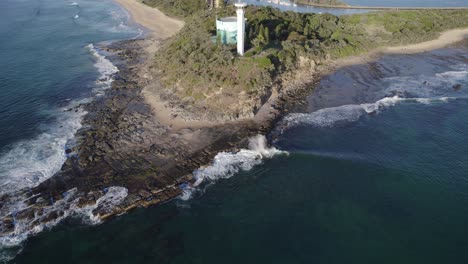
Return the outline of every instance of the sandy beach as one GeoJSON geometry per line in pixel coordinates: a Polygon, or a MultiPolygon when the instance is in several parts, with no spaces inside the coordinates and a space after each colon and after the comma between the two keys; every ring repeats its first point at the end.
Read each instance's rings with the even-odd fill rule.
{"type": "Polygon", "coordinates": [[[114,0],[124,8],[130,13],[133,20],[137,23],[141,25],[149,30],[152,36],[161,39],[165,39],[170,37],[177,33],[183,26],[184,22],[180,20],[173,18],[169,17],[157,9],[148,6],[136,0],[114,0]]]}

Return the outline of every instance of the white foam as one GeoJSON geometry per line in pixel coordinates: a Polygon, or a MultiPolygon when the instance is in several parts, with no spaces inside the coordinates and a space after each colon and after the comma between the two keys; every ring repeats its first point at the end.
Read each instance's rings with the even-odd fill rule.
{"type": "MultiPolygon", "coordinates": [[[[56,225],[64,219],[68,217],[78,217],[88,224],[97,224],[101,223],[99,215],[93,212],[97,207],[102,212],[110,212],[113,207],[119,205],[128,196],[128,190],[123,187],[117,187],[113,186],[108,188],[106,193],[101,198],[97,199],[95,204],[82,207],[78,206],[79,193],[76,188],[70,190],[65,194],[63,199],[55,202],[52,205],[43,207],[43,211],[40,215],[36,213],[32,219],[18,219],[15,214],[30,207],[27,204],[27,198],[22,195],[16,196],[15,200],[11,200],[0,209],[3,216],[9,215],[13,217],[15,227],[13,232],[9,235],[0,237],[0,247],[4,249],[18,246],[29,237],[39,233],[46,229],[50,228],[56,225]],[[51,212],[60,212],[60,216],[51,221],[42,221],[48,217],[51,212]],[[37,225],[33,223],[38,223],[37,225]]],[[[0,260],[6,260],[11,259],[15,255],[8,254],[0,256],[0,260]]]]}
{"type": "Polygon", "coordinates": [[[20,141],[10,146],[7,151],[0,155],[0,194],[3,194],[21,189],[35,186],[47,179],[59,170],[66,159],[65,149],[68,142],[73,139],[76,132],[81,126],[81,119],[86,113],[83,109],[77,108],[72,104],[67,107],[59,109],[52,114],[55,116],[56,121],[44,132],[32,139],[20,141]],[[77,112],[73,111],[64,112],[67,108],[76,109],[77,112]]]}
{"type": "MultiPolygon", "coordinates": [[[[7,148],[8,150],[0,154],[0,194],[12,192],[25,188],[30,188],[36,186],[45,180],[49,178],[59,170],[67,158],[65,152],[66,145],[72,141],[78,129],[82,127],[81,123],[82,117],[87,113],[77,105],[90,100],[84,99],[80,101],[72,101],[68,106],[51,111],[51,115],[55,117],[55,122],[49,125],[45,131],[32,139],[22,141],[15,143],[7,148]]],[[[99,54],[92,44],[87,46],[95,57],[96,61],[95,66],[100,73],[100,80],[95,90],[95,95],[102,95],[103,91],[111,87],[112,77],[118,70],[109,60],[99,54]]]]}
{"type": "Polygon", "coordinates": [[[428,98],[450,96],[459,96],[460,92],[453,89],[453,85],[466,81],[468,77],[467,65],[455,65],[451,71],[442,72],[431,75],[410,76],[396,77],[391,77],[383,78],[385,88],[381,91],[386,95],[396,95],[415,98],[428,98]]]}
{"type": "Polygon", "coordinates": [[[71,6],[78,6],[80,5],[76,2],[72,2],[67,5],[71,6]]]}
{"type": "Polygon", "coordinates": [[[92,43],[86,46],[89,50],[96,60],[94,65],[98,70],[100,74],[99,78],[96,82],[97,86],[94,90],[95,96],[100,96],[104,94],[104,91],[110,88],[113,81],[113,76],[119,71],[117,67],[109,60],[104,56],[99,54],[99,53],[92,43]]]}
{"type": "Polygon", "coordinates": [[[80,17],[77,13],[74,17],[74,19],[78,19],[80,17]]]}
{"type": "Polygon", "coordinates": [[[311,113],[293,113],[286,116],[278,127],[283,130],[289,128],[299,125],[309,125],[317,127],[332,127],[338,124],[345,124],[355,122],[364,116],[371,114],[376,114],[380,113],[382,109],[394,106],[401,102],[413,102],[425,104],[430,104],[436,102],[447,102],[451,99],[457,99],[450,97],[422,98],[403,98],[396,96],[392,97],[387,97],[373,103],[354,105],[346,105],[322,109],[311,113]]]}
{"type": "Polygon", "coordinates": [[[449,71],[445,72],[436,74],[437,77],[444,78],[449,78],[457,80],[466,80],[468,76],[468,71],[449,71]]]}
{"type": "Polygon", "coordinates": [[[210,165],[196,170],[193,174],[196,181],[192,186],[188,186],[184,188],[183,193],[179,198],[183,200],[187,200],[191,198],[196,191],[204,190],[200,187],[204,184],[231,177],[240,171],[246,171],[250,170],[255,166],[261,164],[263,159],[268,159],[280,154],[287,154],[287,152],[279,150],[273,147],[268,147],[266,138],[262,134],[249,139],[249,149],[243,149],[237,152],[222,152],[217,154],[210,165]]]}
{"type": "MultiPolygon", "coordinates": [[[[79,105],[88,102],[93,98],[85,98],[78,101],[70,101],[67,107],[51,110],[51,115],[55,117],[55,123],[47,125],[46,130],[34,138],[21,141],[9,146],[6,151],[0,154],[0,195],[9,194],[9,199],[0,207],[0,219],[13,214],[27,208],[27,204],[21,190],[34,187],[46,180],[59,171],[66,159],[65,149],[73,143],[75,134],[82,126],[81,121],[86,112],[79,105]]],[[[29,236],[40,232],[46,228],[52,227],[68,216],[72,215],[85,217],[87,223],[98,223],[100,218],[91,212],[100,205],[100,211],[109,211],[114,206],[120,203],[127,195],[127,190],[122,187],[110,187],[105,195],[98,200],[95,206],[80,208],[76,205],[77,201],[76,190],[67,191],[67,197],[46,208],[41,216],[36,215],[34,219],[29,221],[21,220],[15,220],[15,231],[12,235],[0,237],[0,248],[4,249],[18,246],[29,236]],[[33,220],[43,219],[49,212],[61,210],[63,215],[50,223],[36,225],[31,229],[33,220]]],[[[119,71],[108,59],[98,53],[93,44],[86,46],[96,60],[94,65],[100,74],[99,79],[96,83],[96,87],[93,91],[93,96],[102,95],[106,89],[110,88],[113,80],[113,75],[119,71]]],[[[0,256],[0,261],[13,257],[19,251],[12,251],[13,256],[2,249],[0,256]]]]}

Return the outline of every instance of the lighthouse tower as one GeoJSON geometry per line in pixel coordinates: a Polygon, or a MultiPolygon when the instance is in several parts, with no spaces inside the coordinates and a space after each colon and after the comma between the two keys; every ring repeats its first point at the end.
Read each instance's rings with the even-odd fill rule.
{"type": "Polygon", "coordinates": [[[238,0],[235,4],[237,8],[237,51],[239,55],[243,56],[244,54],[245,34],[245,13],[244,9],[246,6],[246,2],[245,4],[242,0],[238,0]]]}

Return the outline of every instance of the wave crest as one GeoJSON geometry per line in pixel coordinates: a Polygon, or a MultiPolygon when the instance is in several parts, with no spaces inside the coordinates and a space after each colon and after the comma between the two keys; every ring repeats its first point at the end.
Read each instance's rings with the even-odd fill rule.
{"type": "Polygon", "coordinates": [[[355,122],[362,118],[364,116],[380,113],[382,109],[394,106],[401,102],[412,102],[425,104],[429,104],[435,102],[447,102],[451,99],[457,99],[450,97],[428,98],[403,98],[396,96],[392,97],[386,97],[374,103],[361,104],[355,105],[345,105],[336,107],[326,108],[310,113],[296,113],[290,114],[284,118],[279,127],[281,131],[299,125],[309,125],[317,127],[332,127],[337,125],[355,122]]]}
{"type": "Polygon", "coordinates": [[[263,159],[269,159],[277,155],[284,154],[288,154],[287,152],[279,150],[273,147],[268,147],[266,137],[262,135],[258,135],[249,139],[249,149],[243,149],[237,152],[221,152],[216,155],[212,163],[208,166],[195,170],[193,174],[196,181],[192,186],[186,186],[183,191],[183,194],[179,197],[183,200],[189,200],[196,191],[204,191],[200,187],[204,184],[211,183],[223,178],[229,178],[231,177],[240,171],[246,171],[250,170],[255,166],[261,164],[263,159]]]}

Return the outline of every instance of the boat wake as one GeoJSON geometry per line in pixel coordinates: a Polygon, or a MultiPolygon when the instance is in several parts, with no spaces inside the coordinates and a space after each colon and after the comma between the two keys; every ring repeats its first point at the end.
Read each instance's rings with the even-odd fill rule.
{"type": "Polygon", "coordinates": [[[184,187],[183,193],[180,197],[181,200],[189,200],[197,193],[203,193],[206,186],[220,179],[225,179],[231,177],[240,171],[246,171],[250,170],[255,166],[261,164],[263,159],[270,159],[278,155],[286,155],[289,153],[277,149],[273,147],[268,147],[266,137],[262,135],[257,136],[249,139],[249,149],[243,149],[237,152],[224,152],[218,153],[210,165],[196,170],[193,174],[196,181],[193,185],[184,187]]]}

